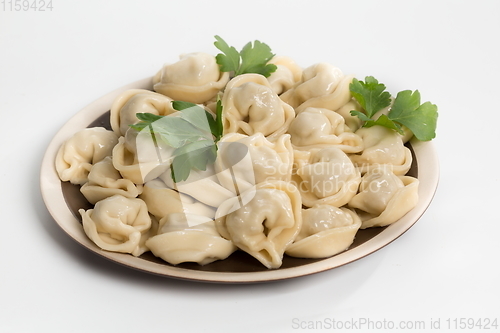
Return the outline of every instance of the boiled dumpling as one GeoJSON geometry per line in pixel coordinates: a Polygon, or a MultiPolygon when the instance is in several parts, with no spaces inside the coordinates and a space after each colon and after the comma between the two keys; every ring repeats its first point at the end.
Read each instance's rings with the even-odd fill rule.
{"type": "Polygon", "coordinates": [[[223,111],[223,122],[224,134],[231,133],[239,133],[248,135],[252,135],[260,131],[264,136],[274,138],[286,132],[290,123],[295,115],[293,108],[289,105],[283,102],[273,90],[270,84],[264,76],[257,74],[244,74],[234,77],[227,85],[222,99],[223,111]]]}
{"type": "Polygon", "coordinates": [[[302,227],[294,243],[287,248],[286,253],[291,256],[305,258],[323,258],[332,256],[345,250],[352,244],[356,234],[361,225],[361,220],[353,211],[346,208],[339,208],[329,205],[316,205],[311,208],[302,210],[302,227]]]}
{"type": "Polygon", "coordinates": [[[316,97],[330,94],[334,91],[344,75],[340,69],[327,63],[318,63],[303,69],[301,81],[281,97],[285,102],[296,108],[309,99],[316,97]]]}
{"type": "Polygon", "coordinates": [[[267,78],[274,92],[278,95],[280,95],[293,87],[297,83],[301,80],[302,74],[302,68],[295,63],[291,58],[283,56],[275,56],[267,63],[276,65],[277,67],[276,71],[274,72],[267,78]]]}
{"type": "Polygon", "coordinates": [[[327,109],[310,107],[299,113],[291,123],[288,132],[291,136],[291,141],[295,148],[301,150],[309,150],[312,148],[335,146],[348,153],[353,153],[360,152],[363,148],[363,143],[360,136],[351,132],[350,128],[346,126],[344,118],[339,114],[333,111],[327,109]]]}
{"type": "Polygon", "coordinates": [[[93,165],[88,176],[88,182],[83,185],[80,189],[81,192],[90,203],[94,204],[99,201],[117,194],[130,198],[138,197],[142,190],[142,186],[136,186],[131,180],[123,179],[118,171],[113,166],[111,158],[108,156],[101,161],[93,165]]]}
{"type": "Polygon", "coordinates": [[[383,165],[369,170],[362,178],[359,188],[359,193],[354,196],[348,203],[349,207],[357,209],[362,220],[362,229],[371,227],[384,226],[394,223],[416,206],[418,199],[418,179],[408,176],[398,176],[393,172],[391,166],[383,165]]]}
{"type": "Polygon", "coordinates": [[[147,130],[137,131],[130,128],[124,136],[120,137],[118,143],[113,149],[112,159],[113,165],[120,173],[125,178],[130,180],[136,184],[143,184],[148,181],[156,178],[170,168],[170,166],[174,149],[162,141],[158,134],[154,134],[155,138],[153,140],[153,135],[147,130]]]}
{"type": "Polygon", "coordinates": [[[359,154],[354,154],[350,156],[351,160],[359,167],[361,172],[364,173],[381,165],[386,165],[391,166],[395,174],[400,175],[406,174],[411,167],[412,159],[411,151],[403,143],[403,137],[395,131],[381,126],[373,126],[368,128],[361,128],[355,132],[363,139],[364,150],[359,154]]]}
{"type": "Polygon", "coordinates": [[[221,203],[230,198],[234,197],[234,193],[220,184],[217,178],[214,166],[209,164],[204,172],[201,170],[191,169],[189,176],[185,181],[174,182],[172,178],[170,169],[159,176],[160,179],[165,183],[167,187],[175,190],[182,194],[188,195],[196,200],[196,201],[212,207],[218,207],[221,203]]]}
{"type": "Polygon", "coordinates": [[[219,142],[218,156],[216,162],[217,177],[221,183],[225,188],[230,189],[236,194],[242,192],[258,183],[270,180],[277,180],[290,181],[291,177],[293,162],[293,149],[290,140],[290,135],[286,134],[281,135],[271,142],[261,133],[257,133],[251,136],[237,133],[229,133],[223,137],[219,142]]]}
{"type": "Polygon", "coordinates": [[[155,91],[165,95],[175,100],[185,101],[193,103],[204,103],[215,97],[220,90],[222,90],[229,80],[229,72],[221,72],[214,56],[206,53],[189,53],[181,56],[179,61],[173,64],[165,65],[156,75],[153,80],[155,91]]]}
{"type": "Polygon", "coordinates": [[[152,223],[146,205],[141,199],[135,198],[129,198],[119,195],[114,196],[104,199],[96,203],[93,209],[86,210],[80,209],[84,231],[93,242],[102,249],[115,252],[129,253],[135,256],[139,256],[148,250],[144,243],[148,237],[152,223]]]}
{"type": "Polygon", "coordinates": [[[172,99],[164,95],[147,90],[141,89],[132,89],[124,92],[117,97],[113,103],[110,112],[110,121],[112,129],[117,135],[122,136],[126,133],[130,125],[138,123],[140,121],[135,114],[140,113],[151,113],[156,115],[165,116],[176,112],[172,106],[172,99]]]}
{"type": "Polygon", "coordinates": [[[221,260],[225,259],[236,250],[236,246],[229,240],[222,238],[217,231],[214,221],[203,216],[193,214],[175,213],[170,213],[159,221],[158,235],[152,237],[145,242],[147,246],[155,256],[159,257],[171,264],[176,265],[183,262],[195,262],[201,265],[207,264],[217,260],[221,260]]]}
{"type": "Polygon", "coordinates": [[[88,174],[93,164],[103,160],[106,156],[110,156],[114,147],[118,141],[118,136],[113,132],[100,127],[82,129],[63,143],[56,156],[55,166],[59,176],[62,181],[68,181],[74,184],[82,185],[88,181],[88,174]]]}
{"type": "Polygon", "coordinates": [[[215,208],[206,205],[185,194],[179,192],[168,187],[164,182],[159,179],[154,179],[144,184],[142,192],[139,197],[147,204],[148,211],[159,220],[172,213],[181,213],[205,216],[213,219],[215,216],[215,208]]]}
{"type": "Polygon", "coordinates": [[[233,198],[223,203],[216,212],[216,221],[217,229],[224,238],[231,240],[239,248],[257,259],[266,267],[272,269],[278,268],[282,265],[282,261],[285,250],[293,241],[298,233],[302,224],[300,195],[296,187],[291,183],[280,181],[258,183],[255,188],[246,191],[239,197],[233,198]]]}
{"type": "Polygon", "coordinates": [[[319,204],[327,204],[339,207],[345,205],[357,192],[361,177],[359,170],[355,167],[346,154],[339,149],[334,147],[318,149],[309,152],[302,152],[296,151],[295,158],[296,168],[293,178],[298,185],[302,198],[303,205],[310,207],[319,204]]]}
{"type": "Polygon", "coordinates": [[[304,69],[301,81],[296,84],[293,88],[280,96],[282,100],[294,107],[296,112],[299,113],[309,107],[324,108],[335,111],[347,103],[352,97],[350,93],[349,86],[354,76],[345,76],[339,68],[327,63],[318,63],[304,69]]]}

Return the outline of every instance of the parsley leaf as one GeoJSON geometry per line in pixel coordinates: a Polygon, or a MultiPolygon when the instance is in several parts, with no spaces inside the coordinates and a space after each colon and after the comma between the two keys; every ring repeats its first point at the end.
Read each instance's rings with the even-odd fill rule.
{"type": "Polygon", "coordinates": [[[171,176],[175,183],[186,180],[189,176],[190,172],[193,168],[204,171],[206,170],[208,164],[214,164],[216,157],[216,146],[212,140],[201,140],[186,145],[176,150],[174,156],[171,167],[171,176]]]}
{"type": "Polygon", "coordinates": [[[389,113],[388,116],[392,121],[399,123],[409,128],[414,134],[416,138],[422,141],[428,141],[436,137],[435,130],[437,125],[438,111],[437,106],[429,102],[426,102],[420,105],[420,94],[418,90],[414,91],[407,90],[399,92],[389,113]]]}
{"type": "Polygon", "coordinates": [[[234,72],[234,76],[249,73],[255,73],[260,74],[266,77],[269,77],[271,73],[276,72],[277,66],[273,64],[268,64],[268,61],[272,59],[274,55],[268,45],[257,40],[256,41],[247,43],[239,53],[235,47],[230,46],[219,36],[215,36],[217,41],[213,44],[223,53],[219,53],[216,57],[216,60],[220,67],[220,70],[224,72],[234,72]]]}
{"type": "MultiPolygon", "coordinates": [[[[176,182],[182,181],[187,179],[192,169],[196,169],[204,171],[209,163],[214,163],[217,155],[217,148],[216,144],[222,136],[222,105],[220,99],[217,102],[216,119],[207,111],[202,107],[196,104],[182,101],[173,101],[172,106],[175,110],[180,111],[180,116],[160,116],[149,113],[137,113],[136,115],[140,122],[129,126],[138,131],[147,130],[157,135],[159,139],[175,149],[171,166],[172,179],[176,182]]],[[[153,144],[157,147],[156,136],[153,136],[153,144]]]]}
{"type": "Polygon", "coordinates": [[[407,90],[398,93],[387,115],[383,114],[376,119],[372,119],[377,112],[390,105],[391,101],[391,96],[389,92],[385,91],[385,85],[378,82],[375,78],[369,76],[365,78],[365,82],[354,79],[350,86],[351,93],[367,113],[354,110],[350,112],[352,116],[357,116],[364,122],[363,127],[370,127],[376,125],[383,126],[394,130],[403,135],[402,126],[406,126],[414,135],[418,140],[425,141],[432,140],[435,136],[438,115],[437,106],[428,102],[420,104],[420,94],[418,90],[414,92],[407,90]]]}
{"type": "Polygon", "coordinates": [[[358,102],[363,108],[366,112],[366,115],[370,118],[377,112],[382,109],[390,105],[391,101],[390,99],[391,95],[385,90],[386,88],[384,84],[380,83],[373,76],[369,76],[365,78],[365,82],[355,79],[355,77],[349,87],[352,95],[358,102]]]}
{"type": "Polygon", "coordinates": [[[216,61],[220,66],[220,70],[223,72],[229,72],[233,71],[235,72],[239,69],[240,65],[240,55],[236,48],[228,46],[228,45],[220,36],[215,36],[217,41],[213,44],[223,53],[216,55],[216,61]]]}

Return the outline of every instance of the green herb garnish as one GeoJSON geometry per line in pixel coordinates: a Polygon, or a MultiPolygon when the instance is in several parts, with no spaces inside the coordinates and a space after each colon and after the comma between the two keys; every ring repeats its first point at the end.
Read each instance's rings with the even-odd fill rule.
{"type": "MultiPolygon", "coordinates": [[[[136,115],[140,122],[129,126],[137,131],[141,131],[148,128],[151,133],[157,135],[159,139],[175,149],[171,166],[171,172],[172,178],[176,183],[187,179],[192,169],[197,169],[202,171],[206,170],[208,164],[213,164],[216,158],[217,150],[216,142],[218,142],[222,136],[222,105],[220,100],[217,101],[216,119],[207,111],[203,108],[193,103],[181,101],[173,101],[172,105],[174,109],[181,112],[179,117],[171,116],[160,116],[149,113],[137,113],[136,115]]],[[[153,141],[156,146],[157,144],[155,137],[153,135],[153,141]]]]}
{"type": "Polygon", "coordinates": [[[217,41],[213,44],[224,53],[219,53],[216,57],[217,64],[219,64],[221,72],[234,72],[234,76],[235,76],[247,73],[255,73],[260,74],[266,77],[269,77],[271,73],[276,72],[277,66],[273,64],[268,64],[268,61],[272,59],[274,55],[268,45],[257,40],[256,41],[247,43],[239,53],[236,48],[228,45],[220,36],[215,36],[217,41]]]}
{"type": "Polygon", "coordinates": [[[405,90],[398,93],[387,115],[383,114],[376,119],[372,119],[376,113],[391,104],[391,96],[389,92],[385,91],[386,86],[371,76],[365,77],[365,82],[354,79],[350,86],[351,93],[365,111],[365,113],[354,110],[350,112],[352,116],[357,116],[364,122],[363,127],[370,127],[376,125],[387,127],[403,134],[402,126],[406,126],[415,136],[419,141],[427,141],[432,140],[436,136],[435,132],[438,118],[437,106],[429,102],[420,103],[420,94],[418,90],[413,92],[409,90],[405,90]]]}

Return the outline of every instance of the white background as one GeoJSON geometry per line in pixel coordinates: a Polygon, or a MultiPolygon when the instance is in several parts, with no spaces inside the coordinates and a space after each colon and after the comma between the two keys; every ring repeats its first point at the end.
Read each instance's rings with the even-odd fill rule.
{"type": "Polygon", "coordinates": [[[499,234],[500,177],[498,171],[500,64],[500,1],[259,1],[73,1],[52,0],[52,12],[18,11],[0,7],[0,94],[1,130],[0,309],[0,332],[200,332],[200,328],[212,332],[294,332],[310,323],[338,320],[407,321],[424,321],[428,332],[432,321],[440,320],[442,330],[447,328],[447,318],[500,318],[499,234]],[[438,105],[440,113],[435,143],[440,157],[441,171],[439,188],[428,211],[407,233],[385,248],[361,260],[327,272],[283,282],[249,285],[226,285],[186,282],[142,273],[108,262],[75,243],[55,224],[44,205],[39,190],[39,172],[42,156],[53,135],[73,114],[102,95],[128,83],[153,75],[165,63],[175,61],[180,53],[202,51],[217,54],[213,43],[216,33],[238,48],[255,38],[269,44],[275,53],[291,56],[303,67],[325,60],[360,78],[371,74],[386,84],[389,90],[418,89],[424,98],[438,105]]]}

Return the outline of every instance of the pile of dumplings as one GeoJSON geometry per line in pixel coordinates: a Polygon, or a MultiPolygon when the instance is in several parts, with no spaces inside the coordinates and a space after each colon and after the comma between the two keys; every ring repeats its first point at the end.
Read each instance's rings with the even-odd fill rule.
{"type": "Polygon", "coordinates": [[[359,229],[385,226],[396,222],[417,204],[419,179],[406,175],[412,163],[412,154],[404,144],[413,136],[408,130],[404,136],[381,126],[363,128],[359,119],[350,115],[351,110],[363,111],[348,89],[354,76],[344,75],[341,70],[327,63],[319,63],[303,69],[288,57],[276,56],[270,62],[278,67],[268,78],[258,74],[244,74],[232,78],[228,72],[221,72],[214,56],[204,53],[192,53],[181,56],[178,62],[166,65],[153,77],[153,90],[134,89],[123,92],[114,102],[110,111],[111,130],[100,127],[86,128],[73,135],[59,149],[55,164],[60,180],[81,186],[81,192],[94,208],[80,211],[84,231],[100,249],[139,256],[147,251],[173,265],[185,262],[195,262],[202,265],[227,258],[235,251],[245,251],[269,269],[278,269],[282,264],[284,255],[303,258],[326,258],[349,249],[359,229]],[[153,146],[152,133],[145,131],[138,132],[128,126],[139,121],[135,113],[151,113],[163,116],[178,116],[178,112],[172,108],[172,100],[195,102],[214,114],[218,98],[223,104],[223,136],[219,142],[216,161],[204,171],[192,169],[187,180],[176,183],[172,180],[170,164],[173,149],[159,140],[153,146]]]}

